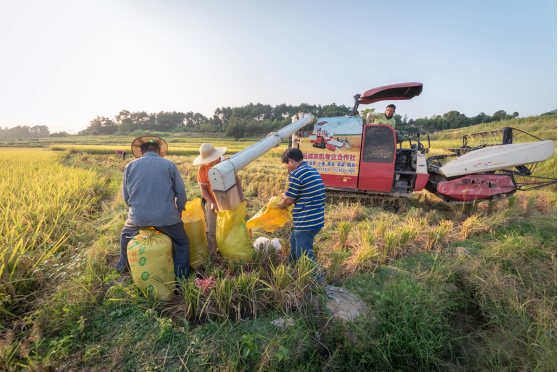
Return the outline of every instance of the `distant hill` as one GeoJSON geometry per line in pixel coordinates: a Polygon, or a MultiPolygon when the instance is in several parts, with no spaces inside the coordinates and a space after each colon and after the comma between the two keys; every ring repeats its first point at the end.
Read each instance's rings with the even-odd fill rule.
{"type": "Polygon", "coordinates": [[[557,118],[556,109],[553,113],[548,113],[537,116],[515,119],[501,121],[475,125],[467,127],[452,129],[448,129],[430,134],[431,140],[442,140],[459,139],[465,134],[493,130],[499,129],[505,127],[511,127],[516,128],[545,140],[557,140],[557,118]]]}

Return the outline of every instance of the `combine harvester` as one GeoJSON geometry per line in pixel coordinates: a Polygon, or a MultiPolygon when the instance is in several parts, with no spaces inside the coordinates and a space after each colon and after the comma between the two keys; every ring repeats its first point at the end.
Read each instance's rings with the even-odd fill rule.
{"type": "Polygon", "coordinates": [[[329,199],[348,198],[364,201],[397,197],[412,197],[414,191],[428,190],[447,203],[467,204],[484,201],[494,201],[507,199],[519,190],[531,190],[554,184],[556,180],[532,175],[538,163],[547,160],[554,154],[555,141],[543,140],[516,129],[507,127],[499,130],[471,134],[463,136],[463,147],[456,149],[446,149],[449,154],[426,158],[431,144],[427,135],[428,148],[420,140],[420,133],[409,142],[410,148],[397,147],[395,130],[390,125],[364,123],[361,117],[357,116],[359,105],[383,101],[408,100],[420,95],[424,86],[420,83],[404,83],[374,88],[355,96],[355,105],[350,115],[342,117],[318,118],[311,135],[300,130],[314,121],[313,115],[297,114],[294,122],[234,155],[209,170],[210,181],[220,210],[233,210],[240,204],[234,174],[251,162],[271,149],[279,146],[284,139],[290,137],[289,146],[300,148],[308,164],[316,168],[322,177],[329,199]],[[527,143],[519,143],[518,139],[527,143]]]}

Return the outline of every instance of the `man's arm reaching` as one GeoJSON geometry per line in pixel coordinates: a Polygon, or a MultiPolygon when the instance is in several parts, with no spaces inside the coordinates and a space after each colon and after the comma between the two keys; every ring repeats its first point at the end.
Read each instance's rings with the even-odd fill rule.
{"type": "Polygon", "coordinates": [[[241,202],[246,201],[247,205],[247,207],[250,207],[251,205],[248,200],[244,197],[243,192],[243,190],[241,182],[237,175],[235,178],[240,199],[241,202]]]}
{"type": "Polygon", "coordinates": [[[283,210],[284,209],[291,205],[295,202],[295,199],[292,198],[288,196],[283,193],[282,195],[281,193],[281,198],[283,199],[279,204],[278,202],[278,207],[283,210]]]}
{"type": "Polygon", "coordinates": [[[218,208],[216,204],[211,200],[213,200],[211,196],[210,195],[209,190],[206,184],[204,184],[200,183],[200,191],[201,189],[202,196],[206,201],[206,202],[210,204],[212,210],[214,211],[218,211],[218,208]]]}

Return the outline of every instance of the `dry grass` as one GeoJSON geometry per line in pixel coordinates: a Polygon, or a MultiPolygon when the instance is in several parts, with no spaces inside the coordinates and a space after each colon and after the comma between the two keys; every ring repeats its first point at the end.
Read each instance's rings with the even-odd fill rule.
{"type": "Polygon", "coordinates": [[[257,316],[268,309],[289,312],[295,309],[301,309],[308,305],[308,296],[311,292],[311,287],[314,283],[312,276],[314,267],[311,261],[303,257],[293,266],[286,264],[284,257],[277,257],[278,253],[271,249],[267,250],[263,249],[252,257],[251,264],[238,263],[242,268],[236,275],[226,269],[226,262],[218,263],[209,270],[201,269],[196,275],[181,283],[180,296],[181,300],[179,305],[171,305],[169,309],[174,316],[192,321],[199,321],[209,319],[234,319],[239,320],[257,316]],[[214,283],[205,290],[196,283],[202,278],[215,278],[214,283]],[[269,262],[264,269],[252,263],[259,261],[269,262]]]}
{"type": "Polygon", "coordinates": [[[499,229],[533,214],[545,214],[556,211],[556,197],[551,191],[537,191],[529,193],[521,193],[510,200],[491,204],[483,203],[468,209],[461,206],[448,207],[436,199],[430,200],[425,196],[424,207],[440,205],[441,209],[413,208],[400,214],[395,214],[354,204],[339,203],[330,205],[326,218],[326,226],[317,238],[317,250],[320,263],[326,271],[326,278],[333,283],[338,283],[342,279],[360,272],[374,272],[378,266],[405,255],[431,251],[441,251],[450,243],[467,239],[499,229]]]}

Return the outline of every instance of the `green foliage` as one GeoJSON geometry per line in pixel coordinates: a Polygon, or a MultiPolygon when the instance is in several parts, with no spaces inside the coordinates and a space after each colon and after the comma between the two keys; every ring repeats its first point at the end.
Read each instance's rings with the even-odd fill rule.
{"type": "Polygon", "coordinates": [[[149,131],[137,129],[138,130],[135,130],[130,134],[134,137],[140,137],[150,135],[150,133],[149,131]]]}
{"type": "Polygon", "coordinates": [[[352,226],[351,222],[347,221],[342,221],[338,226],[339,247],[342,248],[346,248],[347,239],[349,234],[352,227],[352,226]]]}
{"type": "MultiPolygon", "coordinates": [[[[252,135],[261,135],[280,129],[291,122],[291,116],[299,112],[310,113],[318,117],[323,116],[327,117],[344,116],[350,114],[350,108],[344,105],[311,105],[303,103],[297,106],[282,104],[275,107],[270,105],[250,103],[244,106],[231,108],[225,107],[216,109],[213,116],[209,118],[199,113],[189,112],[185,113],[179,112],[162,112],[154,113],[122,111],[112,119],[98,116],[92,120],[87,128],[78,134],[83,135],[103,135],[119,133],[129,133],[134,131],[185,132],[214,133],[219,132],[226,132],[229,137],[242,138],[246,132],[252,135]]],[[[27,133],[27,130],[12,130],[13,134],[3,136],[0,127],[0,138],[11,138],[20,133],[27,133]]]]}
{"type": "Polygon", "coordinates": [[[242,138],[244,135],[246,129],[246,125],[244,120],[238,116],[234,115],[231,119],[229,125],[227,129],[226,136],[231,137],[238,138],[242,138]]]}
{"type": "Polygon", "coordinates": [[[70,134],[64,131],[59,131],[61,132],[55,132],[50,134],[50,137],[68,137],[69,135],[70,134]]]}
{"type": "Polygon", "coordinates": [[[436,130],[440,130],[458,128],[485,123],[514,119],[520,115],[516,111],[511,115],[507,114],[504,110],[499,110],[491,116],[487,115],[483,112],[473,117],[468,117],[457,111],[450,111],[441,115],[434,115],[429,118],[419,118],[414,121],[416,125],[436,130]]]}
{"type": "MultiPolygon", "coordinates": [[[[26,138],[30,138],[47,137],[51,135],[49,129],[46,125],[37,125],[32,127],[26,126],[17,126],[15,127],[2,129],[0,126],[0,138],[9,139],[16,138],[21,139],[26,138]]],[[[64,131],[59,133],[65,133],[64,131]]]]}

